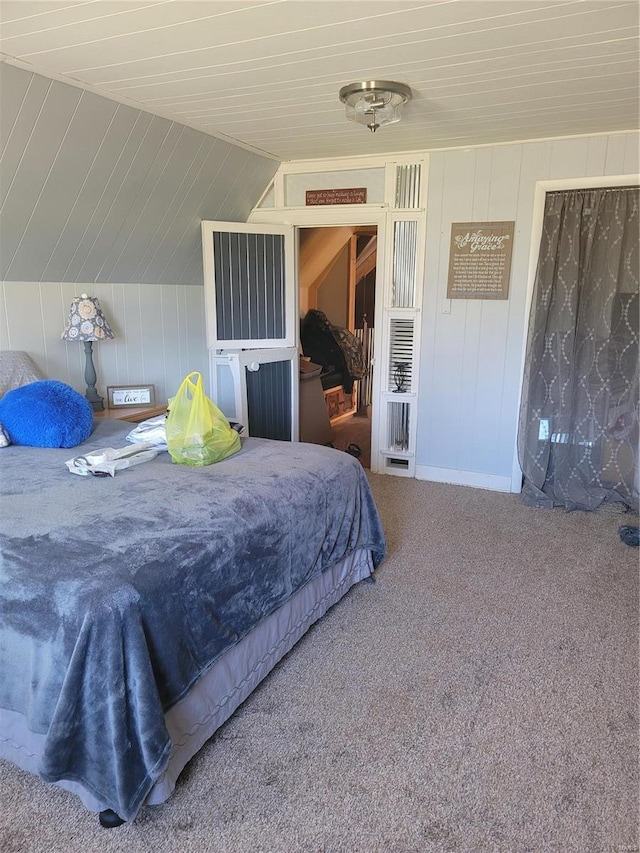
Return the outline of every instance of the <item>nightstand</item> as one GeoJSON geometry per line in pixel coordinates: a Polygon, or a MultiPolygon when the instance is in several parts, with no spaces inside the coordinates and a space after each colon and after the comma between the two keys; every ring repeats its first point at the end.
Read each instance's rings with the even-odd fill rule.
{"type": "Polygon", "coordinates": [[[135,423],[139,423],[152,417],[165,413],[167,410],[167,406],[122,406],[114,408],[106,408],[102,411],[98,411],[94,412],[94,419],[116,419],[135,423]]]}

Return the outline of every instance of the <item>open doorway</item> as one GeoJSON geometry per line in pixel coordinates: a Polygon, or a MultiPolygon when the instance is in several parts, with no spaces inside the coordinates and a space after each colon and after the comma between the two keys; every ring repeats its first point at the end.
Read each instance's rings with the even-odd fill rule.
{"type": "MultiPolygon", "coordinates": [[[[319,375],[331,444],[338,449],[346,450],[359,458],[364,467],[370,467],[371,452],[372,396],[372,363],[374,354],[377,229],[376,225],[299,228],[299,263],[301,342],[303,355],[322,368],[319,375]],[[350,375],[349,347],[351,340],[344,330],[357,338],[362,360],[362,370],[353,369],[354,376],[350,375]]],[[[314,440],[325,443],[324,439],[329,433],[319,432],[314,440]]],[[[301,409],[301,424],[305,415],[301,409]]],[[[301,395],[301,406],[305,405],[301,395]]]]}

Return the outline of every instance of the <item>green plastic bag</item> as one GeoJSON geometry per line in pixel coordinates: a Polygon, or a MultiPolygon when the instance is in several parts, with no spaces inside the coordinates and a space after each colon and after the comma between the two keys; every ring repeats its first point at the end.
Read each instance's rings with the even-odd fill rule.
{"type": "Polygon", "coordinates": [[[192,466],[205,466],[219,461],[241,450],[241,442],[239,434],[231,428],[227,419],[224,415],[205,393],[201,373],[195,372],[189,374],[182,382],[175,396],[169,400],[169,410],[166,421],[166,432],[168,451],[174,462],[192,466]]]}

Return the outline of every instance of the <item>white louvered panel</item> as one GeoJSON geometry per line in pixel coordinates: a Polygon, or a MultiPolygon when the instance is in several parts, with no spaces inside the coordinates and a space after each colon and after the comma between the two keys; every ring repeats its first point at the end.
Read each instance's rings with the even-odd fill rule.
{"type": "Polygon", "coordinates": [[[398,165],[396,168],[396,184],[395,207],[402,209],[414,209],[420,206],[420,191],[421,168],[420,164],[412,164],[410,165],[398,165]]]}
{"type": "Polygon", "coordinates": [[[411,308],[415,307],[416,279],[416,259],[418,223],[414,221],[397,221],[394,225],[393,268],[393,284],[392,307],[411,308]]]}
{"type": "Polygon", "coordinates": [[[390,318],[390,338],[388,374],[388,390],[392,391],[396,390],[395,373],[398,364],[403,363],[407,365],[405,373],[404,392],[412,391],[411,385],[414,357],[414,319],[390,318]]]}
{"type": "Polygon", "coordinates": [[[395,402],[389,402],[387,412],[387,444],[389,450],[397,452],[405,452],[409,449],[410,435],[410,405],[407,403],[395,402]]]}

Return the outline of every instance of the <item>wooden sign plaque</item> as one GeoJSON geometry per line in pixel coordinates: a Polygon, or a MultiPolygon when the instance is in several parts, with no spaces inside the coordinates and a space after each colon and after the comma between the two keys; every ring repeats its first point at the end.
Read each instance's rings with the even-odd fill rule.
{"type": "Polygon", "coordinates": [[[493,222],[452,223],[447,290],[447,299],[508,299],[509,285],[514,229],[514,221],[493,222]]]}
{"type": "Polygon", "coordinates": [[[366,204],[367,192],[366,188],[337,188],[334,189],[307,190],[305,200],[307,206],[314,205],[358,204],[366,204]]]}

